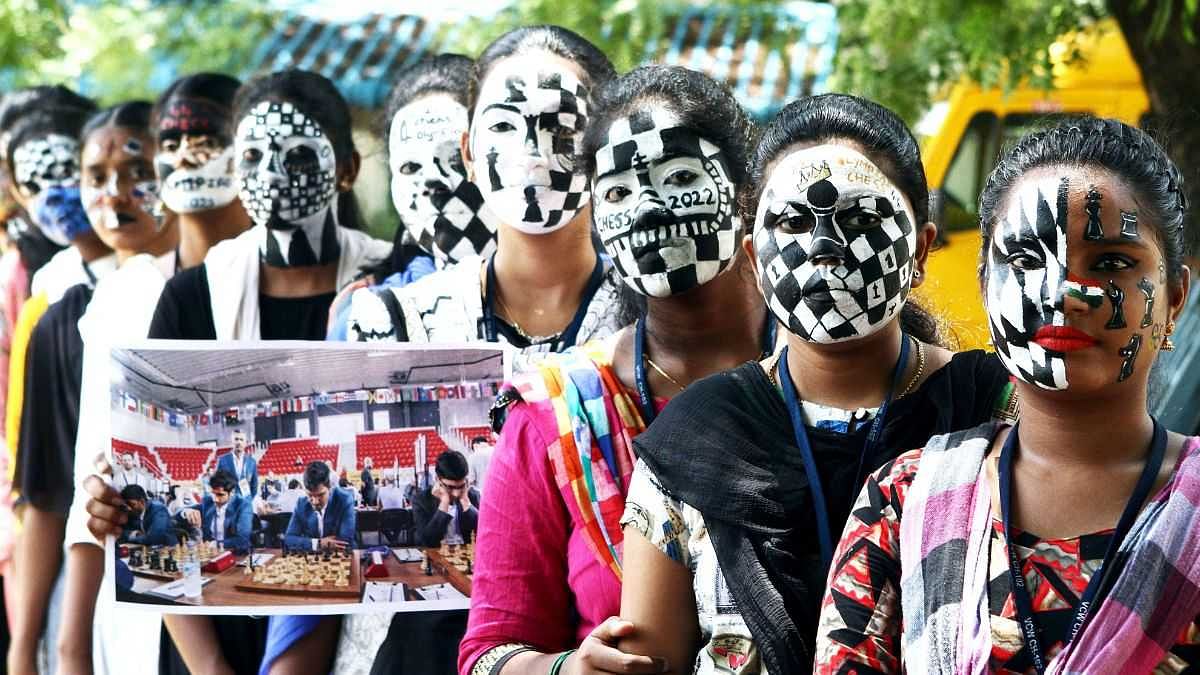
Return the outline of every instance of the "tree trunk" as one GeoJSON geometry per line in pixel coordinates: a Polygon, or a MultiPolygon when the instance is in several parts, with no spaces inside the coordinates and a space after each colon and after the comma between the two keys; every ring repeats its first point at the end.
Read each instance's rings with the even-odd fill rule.
{"type": "Polygon", "coordinates": [[[1151,105],[1150,129],[1164,145],[1184,176],[1191,213],[1188,227],[1192,255],[1200,255],[1200,140],[1200,76],[1200,43],[1188,43],[1178,23],[1185,10],[1177,6],[1173,24],[1159,40],[1152,42],[1149,37],[1150,24],[1154,14],[1153,5],[1138,11],[1131,7],[1135,4],[1124,0],[1107,0],[1108,9],[1119,24],[1132,55],[1139,68],[1151,105]]]}

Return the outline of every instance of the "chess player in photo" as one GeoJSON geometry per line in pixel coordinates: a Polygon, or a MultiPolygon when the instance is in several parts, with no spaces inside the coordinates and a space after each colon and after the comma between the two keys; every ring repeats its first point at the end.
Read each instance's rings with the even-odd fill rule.
{"type": "Polygon", "coordinates": [[[144,489],[148,488],[148,478],[137,467],[132,453],[126,453],[121,456],[120,466],[114,473],[114,478],[113,482],[114,486],[117,490],[122,490],[126,487],[132,485],[138,485],[144,489]]]}
{"type": "Polygon", "coordinates": [[[317,551],[327,547],[340,548],[352,547],[356,537],[356,516],[354,500],[350,492],[334,487],[331,478],[331,472],[326,462],[314,461],[306,467],[303,478],[306,499],[299,500],[289,522],[285,537],[286,549],[300,551],[308,550],[317,551]]]}
{"type": "Polygon", "coordinates": [[[217,469],[226,471],[236,477],[235,487],[237,494],[247,499],[252,498],[258,491],[257,463],[248,444],[246,432],[239,430],[235,430],[232,435],[231,440],[233,447],[231,452],[221,456],[218,461],[217,469]]]}
{"type": "Polygon", "coordinates": [[[479,492],[468,485],[469,464],[465,456],[458,451],[448,450],[438,456],[435,466],[435,482],[417,494],[413,500],[413,515],[416,532],[416,545],[424,547],[439,547],[444,539],[450,543],[466,543],[477,528],[478,516],[479,492]]]}
{"type": "Polygon", "coordinates": [[[192,528],[200,528],[203,541],[217,541],[240,555],[249,550],[252,531],[252,508],[250,500],[236,492],[237,482],[234,476],[222,468],[210,478],[210,495],[205,497],[199,506],[184,509],[176,519],[180,524],[192,528]]]}
{"type": "Polygon", "coordinates": [[[495,447],[486,436],[476,436],[471,440],[470,473],[470,483],[478,490],[482,491],[488,467],[495,447]]]}
{"type": "Polygon", "coordinates": [[[178,543],[167,507],[158,501],[151,500],[140,485],[128,485],[121,490],[121,497],[128,509],[128,521],[119,543],[139,544],[149,546],[174,545],[178,543]]]}

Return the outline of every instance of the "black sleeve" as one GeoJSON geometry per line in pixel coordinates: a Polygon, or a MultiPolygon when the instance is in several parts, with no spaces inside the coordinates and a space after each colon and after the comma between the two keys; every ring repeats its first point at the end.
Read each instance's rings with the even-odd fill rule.
{"type": "Polygon", "coordinates": [[[154,339],[216,339],[215,328],[205,264],[181,271],[167,282],[159,299],[151,324],[148,337],[154,339]]]}
{"type": "Polygon", "coordinates": [[[438,510],[431,493],[427,490],[413,499],[413,515],[417,546],[426,547],[439,547],[452,518],[449,514],[438,510]]]}
{"type": "Polygon", "coordinates": [[[469,498],[474,508],[464,512],[460,512],[460,530],[464,538],[469,541],[471,536],[477,529],[479,509],[479,492],[475,489],[470,487],[469,494],[469,498]]]}
{"type": "Polygon", "coordinates": [[[978,350],[979,354],[975,367],[974,381],[977,387],[975,417],[983,422],[990,420],[1005,407],[1010,396],[1015,396],[1015,391],[1010,391],[1008,386],[1011,380],[1011,374],[995,353],[978,350]]]}

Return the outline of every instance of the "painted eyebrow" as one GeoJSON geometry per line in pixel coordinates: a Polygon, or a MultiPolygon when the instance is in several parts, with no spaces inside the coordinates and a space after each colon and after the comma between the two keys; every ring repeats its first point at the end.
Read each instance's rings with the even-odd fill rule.
{"type": "Polygon", "coordinates": [[[1084,243],[1096,246],[1112,246],[1131,247],[1145,249],[1151,247],[1142,236],[1135,239],[1119,237],[1106,237],[1098,240],[1084,240],[1084,243]]]}
{"type": "Polygon", "coordinates": [[[515,113],[518,114],[522,114],[520,110],[515,106],[509,104],[497,103],[493,103],[486,106],[480,113],[481,115],[493,109],[497,109],[515,113]]]}

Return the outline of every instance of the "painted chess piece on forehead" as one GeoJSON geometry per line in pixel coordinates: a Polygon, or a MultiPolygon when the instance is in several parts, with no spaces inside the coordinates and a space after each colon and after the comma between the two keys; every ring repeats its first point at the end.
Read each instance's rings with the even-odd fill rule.
{"type": "Polygon", "coordinates": [[[235,142],[236,154],[241,157],[238,169],[241,200],[255,224],[265,230],[260,246],[263,262],[278,267],[321,265],[337,261],[340,251],[336,233],[337,221],[336,159],[333,145],[316,122],[289,102],[263,101],[255,105],[238,125],[235,142]]]}
{"type": "Polygon", "coordinates": [[[652,105],[612,121],[596,153],[593,210],[597,232],[626,284],[642,295],[661,297],[682,293],[708,282],[729,267],[736,254],[740,226],[734,215],[735,186],[731,181],[727,161],[719,147],[682,125],[675,113],[652,105]]]}
{"type": "Polygon", "coordinates": [[[574,159],[576,145],[586,126],[589,92],[580,79],[566,64],[556,67],[531,56],[519,56],[500,61],[482,81],[469,134],[468,151],[472,173],[488,205],[502,222],[526,234],[545,234],[567,226],[589,199],[587,177],[576,170],[574,159]],[[531,75],[528,68],[534,64],[536,68],[531,75]]]}
{"type": "Polygon", "coordinates": [[[849,146],[829,144],[801,149],[782,158],[771,173],[758,205],[754,241],[761,286],[769,308],[796,335],[810,342],[833,343],[857,339],[879,331],[901,312],[911,288],[918,250],[918,233],[911,207],[898,188],[865,156],[849,146]]]}

